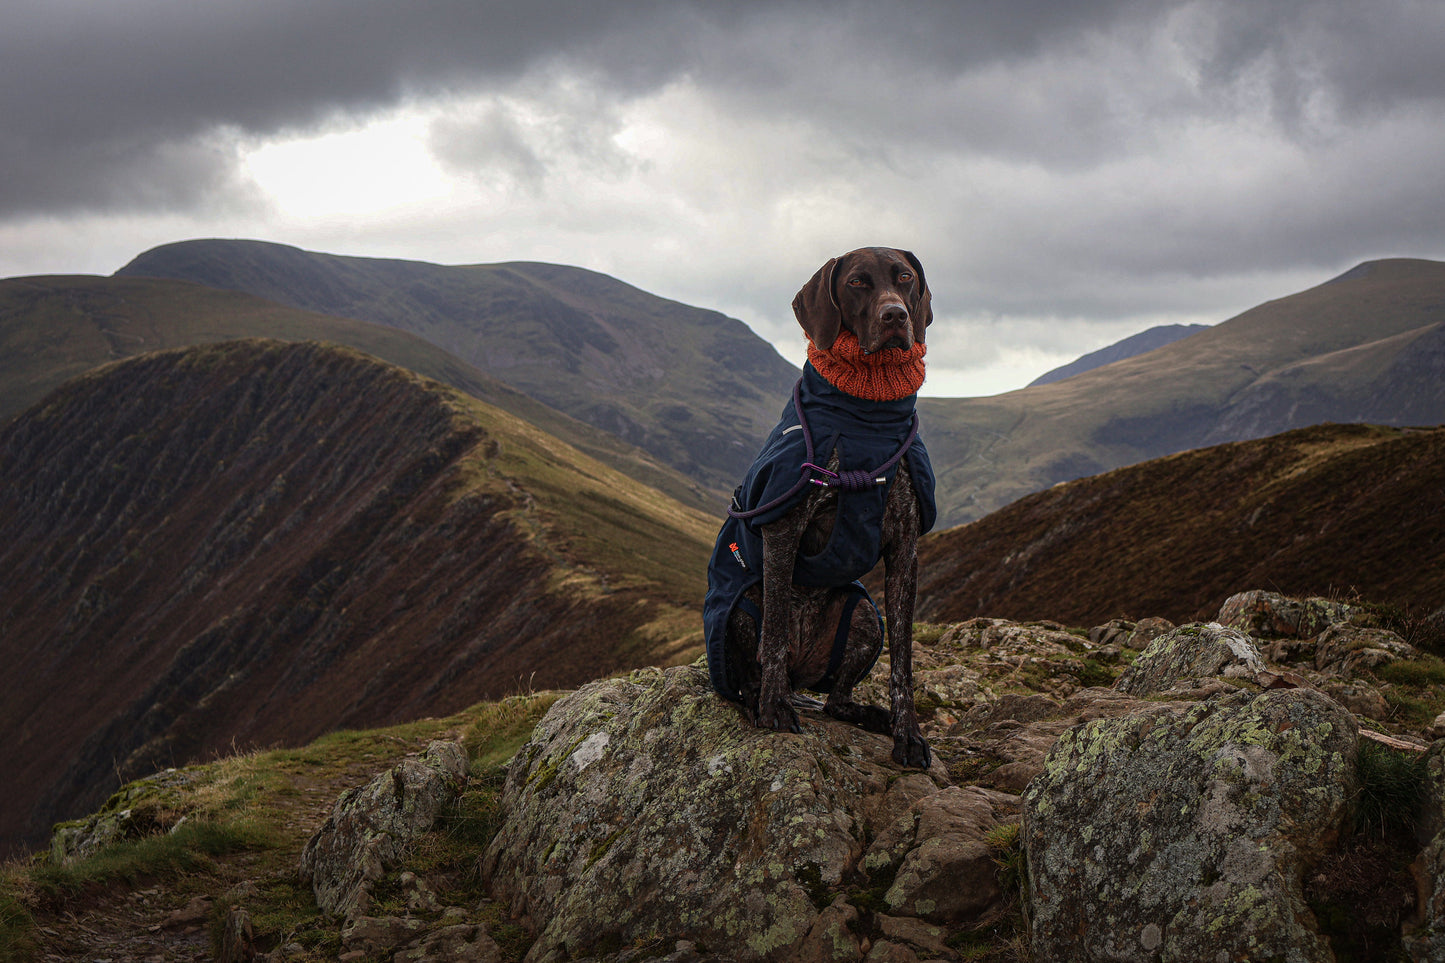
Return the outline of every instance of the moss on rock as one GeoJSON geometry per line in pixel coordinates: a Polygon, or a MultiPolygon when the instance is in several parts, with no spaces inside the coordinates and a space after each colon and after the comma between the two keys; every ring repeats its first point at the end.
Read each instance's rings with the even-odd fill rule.
{"type": "Polygon", "coordinates": [[[1301,876],[1336,840],[1348,820],[1350,799],[1355,790],[1358,731],[1352,716],[1319,692],[1296,689],[1225,694],[1190,706],[1160,705],[1124,717],[1087,723],[1065,734],[1047,758],[1045,771],[1025,793],[1024,828],[1035,951],[1039,959],[1109,960],[1276,959],[1296,963],[1334,959],[1301,895],[1301,876]]]}

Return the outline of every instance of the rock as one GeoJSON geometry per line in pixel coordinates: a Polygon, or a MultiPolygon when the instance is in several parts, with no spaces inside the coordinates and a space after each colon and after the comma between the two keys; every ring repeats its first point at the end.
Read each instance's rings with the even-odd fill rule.
{"type": "Polygon", "coordinates": [[[863,957],[860,941],[854,930],[859,920],[858,910],[840,896],[820,914],[800,946],[796,956],[797,963],[852,963],[863,957]]]}
{"type": "Polygon", "coordinates": [[[1127,648],[1137,651],[1143,651],[1158,637],[1175,628],[1175,624],[1166,619],[1159,617],[1149,617],[1140,620],[1136,623],[1133,630],[1124,644],[1127,648]]]}
{"type": "Polygon", "coordinates": [[[196,923],[205,919],[209,913],[212,903],[212,897],[200,895],[193,898],[183,907],[172,912],[161,922],[161,926],[168,928],[196,923]]]}
{"type": "Polygon", "coordinates": [[[1121,692],[1136,696],[1144,696],[1164,692],[1198,680],[1206,680],[1218,677],[1251,679],[1266,669],[1251,639],[1242,632],[1216,623],[1191,623],[1171,630],[1156,638],[1120,677],[1114,687],[1121,692]]]}
{"type": "Polygon", "coordinates": [[[1356,787],[1357,728],[1352,716],[1324,695],[1308,688],[1264,691],[1236,691],[1190,706],[1154,705],[1124,717],[1088,722],[1063,736],[1024,796],[1023,826],[1034,952],[1038,961],[1276,959],[1292,963],[1334,960],[1327,942],[1318,935],[1301,890],[1301,876],[1338,840],[1356,787]]]}
{"type": "Polygon", "coordinates": [[[1083,641],[1054,623],[1018,623],[1003,619],[979,617],[957,624],[944,632],[932,647],[938,650],[953,650],[984,649],[997,656],[1031,655],[1036,656],[1065,655],[1085,647],[1083,641]]]}
{"type": "Polygon", "coordinates": [[[1302,662],[1315,663],[1316,645],[1314,639],[1281,638],[1263,645],[1259,651],[1270,664],[1283,665],[1302,662]]]}
{"type": "Polygon", "coordinates": [[[1216,619],[1223,625],[1262,639],[1285,637],[1308,638],[1317,635],[1334,623],[1349,621],[1360,609],[1345,603],[1316,597],[1301,600],[1262,590],[1253,590],[1232,595],[1223,603],[1216,619]]]}
{"type": "Polygon", "coordinates": [[[879,913],[875,918],[881,936],[886,940],[906,947],[922,959],[952,957],[957,955],[946,944],[945,940],[949,934],[942,928],[915,918],[905,917],[893,917],[879,913]]]}
{"type": "Polygon", "coordinates": [[[422,756],[411,756],[365,785],[342,795],[327,820],[305,845],[299,870],[303,881],[311,884],[319,907],[328,914],[350,917],[367,912],[372,886],[399,859],[407,843],[431,829],[437,817],[457,799],[466,782],[467,758],[457,743],[433,742],[422,756]]]}
{"type": "Polygon", "coordinates": [[[414,918],[354,916],[347,919],[342,927],[340,936],[343,950],[350,952],[361,952],[369,956],[376,956],[400,946],[416,938],[425,928],[423,921],[414,918]]]}
{"type": "Polygon", "coordinates": [[[1001,911],[1004,899],[995,877],[997,868],[986,836],[998,823],[993,800],[980,789],[950,787],[916,801],[909,811],[880,832],[863,858],[863,867],[871,877],[893,877],[893,882],[882,898],[890,913],[915,917],[937,923],[988,922],[1001,911]]]}
{"type": "Polygon", "coordinates": [[[1356,682],[1336,682],[1324,683],[1322,690],[1337,702],[1356,716],[1385,721],[1391,714],[1391,707],[1384,697],[1378,691],[1367,685],[1356,682]]]}
{"type": "Polygon", "coordinates": [[[1420,897],[1420,926],[1404,935],[1403,944],[1411,959],[1420,963],[1434,963],[1445,958],[1445,740],[1434,742],[1425,758],[1426,784],[1426,800],[1419,826],[1421,839],[1428,840],[1409,869],[1415,879],[1420,897]]]}
{"type": "Polygon", "coordinates": [[[869,827],[888,826],[948,783],[940,763],[927,773],[899,769],[891,760],[891,740],[805,710],[800,735],[757,729],[711,691],[705,671],[698,665],[638,672],[585,686],[554,704],[509,765],[501,802],[505,819],[483,860],[483,873],[513,917],[528,916],[541,928],[528,959],[540,962],[584,954],[597,945],[661,937],[690,940],[738,960],[791,959],[804,950],[821,953],[830,924],[849,915],[836,896],[863,872],[858,862],[871,843],[869,827]]]}
{"type": "Polygon", "coordinates": [[[251,963],[257,956],[252,922],[248,913],[242,909],[233,907],[228,912],[217,946],[217,963],[251,963]]]}
{"type": "Polygon", "coordinates": [[[885,940],[881,940],[873,944],[865,959],[865,963],[919,963],[919,956],[901,943],[885,940]]]}
{"type": "Polygon", "coordinates": [[[168,831],[184,819],[181,790],[201,777],[200,770],[187,768],[166,770],[126,784],[110,797],[100,810],[82,819],[57,824],[53,831],[48,856],[49,861],[58,865],[69,865],[97,854],[109,845],[124,840],[168,831]]]}
{"type": "Polygon", "coordinates": [[[1335,624],[1321,632],[1316,641],[1315,665],[1317,670],[1335,674],[1345,679],[1353,678],[1363,672],[1369,672],[1397,660],[1418,658],[1420,653],[1392,631],[1378,628],[1364,628],[1346,624],[1335,624]]]}
{"type": "Polygon", "coordinates": [[[473,963],[500,963],[503,956],[500,948],[481,925],[474,924],[454,924],[431,931],[402,950],[394,954],[392,963],[473,963]]]}
{"type": "Polygon", "coordinates": [[[1098,647],[1114,644],[1124,645],[1136,627],[1134,622],[1122,619],[1112,619],[1108,623],[1090,628],[1088,637],[1091,644],[1098,647]]]}

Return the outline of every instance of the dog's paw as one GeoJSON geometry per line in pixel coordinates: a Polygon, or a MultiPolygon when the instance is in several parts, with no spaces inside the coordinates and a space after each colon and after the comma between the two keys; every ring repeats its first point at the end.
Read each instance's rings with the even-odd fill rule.
{"type": "Polygon", "coordinates": [[[887,711],[877,706],[853,702],[845,703],[828,703],[824,710],[826,714],[841,721],[856,725],[870,732],[885,735],[891,732],[890,718],[887,711]]]}
{"type": "Polygon", "coordinates": [[[926,769],[931,766],[931,753],[926,741],[919,730],[915,729],[913,731],[895,734],[892,759],[900,765],[911,768],[926,769]]]}
{"type": "Polygon", "coordinates": [[[770,701],[764,700],[760,702],[756,718],[756,725],[761,728],[768,728],[780,732],[801,733],[798,715],[788,699],[770,701]]]}

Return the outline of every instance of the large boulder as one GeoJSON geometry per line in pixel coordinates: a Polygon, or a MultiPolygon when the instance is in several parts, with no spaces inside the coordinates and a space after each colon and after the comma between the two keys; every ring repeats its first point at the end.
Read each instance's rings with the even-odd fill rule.
{"type": "Polygon", "coordinates": [[[586,686],[555,704],[510,764],[502,799],[504,822],[482,862],[495,896],[538,931],[529,961],[609,954],[638,940],[689,941],[736,960],[860,959],[862,943],[851,927],[865,914],[875,928],[892,919],[887,941],[912,953],[924,950],[938,923],[966,926],[995,911],[1000,899],[983,837],[1017,798],[978,789],[951,789],[940,765],[927,772],[903,770],[891,760],[891,740],[805,710],[800,735],[757,729],[713,693],[700,666],[641,671],[586,686]]]}
{"type": "Polygon", "coordinates": [[[1260,692],[1236,691],[1190,705],[1160,704],[1120,718],[1096,720],[1065,733],[1024,795],[1024,830],[1034,953],[1038,961],[1279,960],[1291,963],[1334,960],[1328,944],[1318,933],[1302,892],[1302,875],[1333,845],[1344,827],[1355,786],[1358,731],[1352,716],[1323,694],[1306,688],[1260,692]]]}
{"type": "Polygon", "coordinates": [[[1298,599],[1262,590],[1252,590],[1231,595],[1222,605],[1216,618],[1219,623],[1261,639],[1286,638],[1311,638],[1336,623],[1349,621],[1361,613],[1359,607],[1335,600],[1318,597],[1298,599]]]}
{"type": "Polygon", "coordinates": [[[318,906],[326,913],[351,918],[368,911],[372,887],[387,871],[397,865],[408,844],[430,830],[440,815],[455,803],[466,783],[467,757],[458,743],[433,741],[422,756],[410,756],[366,785],[343,793],[327,820],[305,845],[300,862],[301,879],[311,884],[318,906]]]}
{"type": "Polygon", "coordinates": [[[1115,687],[1120,691],[1135,696],[1146,696],[1222,677],[1253,680],[1265,671],[1265,666],[1251,638],[1239,630],[1212,623],[1192,623],[1174,628],[1155,638],[1118,680],[1115,687]]]}
{"type": "Polygon", "coordinates": [[[1344,623],[1331,626],[1319,634],[1315,642],[1315,666],[1320,671],[1348,679],[1367,673],[1396,661],[1418,659],[1421,653],[1395,633],[1386,629],[1362,627],[1344,623]]]}

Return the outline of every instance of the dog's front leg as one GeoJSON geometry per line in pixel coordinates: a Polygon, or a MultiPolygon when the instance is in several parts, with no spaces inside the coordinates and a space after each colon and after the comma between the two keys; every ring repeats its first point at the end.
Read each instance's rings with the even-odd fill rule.
{"type": "Polygon", "coordinates": [[[912,633],[917,577],[918,513],[910,479],[906,471],[901,471],[895,485],[898,497],[891,497],[885,511],[885,541],[883,547],[885,566],[885,605],[890,664],[891,730],[894,738],[893,759],[901,765],[927,769],[931,763],[931,753],[918,723],[913,694],[912,663],[912,633]]]}
{"type": "Polygon", "coordinates": [[[755,721],[758,726],[796,733],[801,731],[797,715],[791,704],[791,684],[789,674],[789,654],[791,646],[792,600],[791,584],[803,519],[802,511],[792,511],[778,520],[762,527],[764,547],[762,589],[763,593],[763,622],[758,653],[761,672],[761,684],[755,721]]]}

